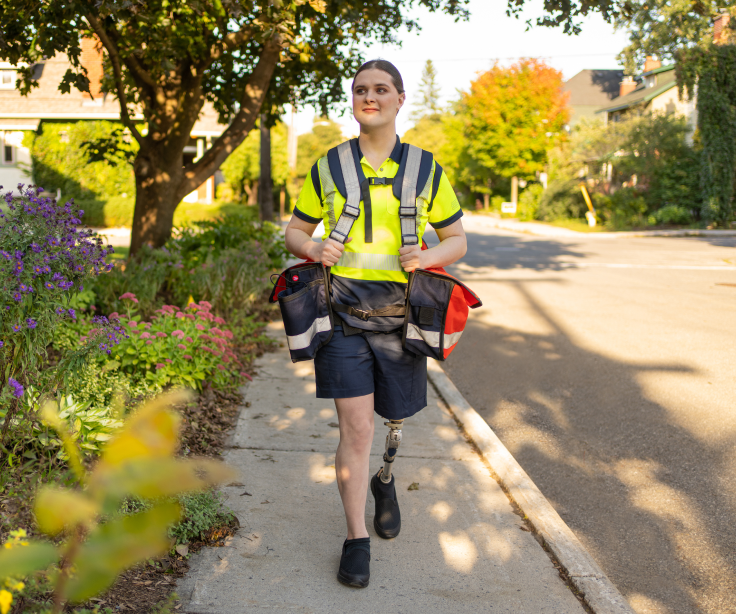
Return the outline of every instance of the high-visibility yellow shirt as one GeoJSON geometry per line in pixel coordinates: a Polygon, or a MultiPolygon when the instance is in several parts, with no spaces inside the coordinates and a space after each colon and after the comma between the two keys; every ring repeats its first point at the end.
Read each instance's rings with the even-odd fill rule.
{"type": "MultiPolygon", "coordinates": [[[[370,186],[372,229],[372,242],[365,243],[365,203],[360,204],[360,216],[354,224],[349,235],[353,240],[345,245],[345,249],[339,261],[331,270],[333,275],[349,279],[406,283],[409,275],[402,269],[399,258],[399,250],[401,246],[401,228],[399,214],[400,201],[394,196],[392,186],[388,185],[370,186]]],[[[346,201],[336,188],[330,172],[327,156],[319,159],[306,179],[295,207],[294,215],[307,222],[317,224],[323,220],[325,229],[323,240],[327,239],[338,220],[346,201]]],[[[417,198],[417,232],[420,242],[428,222],[434,229],[445,227],[460,219],[463,211],[448,179],[434,161],[427,184],[416,188],[421,191],[417,198]],[[436,172],[442,173],[436,192],[432,189],[436,172]]],[[[365,178],[377,177],[394,178],[398,172],[402,150],[402,145],[398,137],[392,154],[375,170],[358,149],[365,178]]]]}

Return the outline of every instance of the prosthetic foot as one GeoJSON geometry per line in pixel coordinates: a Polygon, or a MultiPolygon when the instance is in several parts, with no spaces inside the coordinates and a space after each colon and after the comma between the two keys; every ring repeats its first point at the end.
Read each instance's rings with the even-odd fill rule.
{"type": "Polygon", "coordinates": [[[398,536],[401,526],[400,512],[395,489],[395,480],[392,474],[392,468],[402,437],[403,420],[390,420],[384,423],[389,429],[386,440],[386,447],[383,459],[385,464],[371,480],[371,491],[375,500],[374,528],[379,536],[385,539],[390,539],[398,536]]]}

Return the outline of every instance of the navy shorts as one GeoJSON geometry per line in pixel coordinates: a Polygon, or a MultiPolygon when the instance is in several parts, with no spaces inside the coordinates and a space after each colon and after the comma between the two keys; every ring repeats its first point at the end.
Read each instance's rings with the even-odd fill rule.
{"type": "Polygon", "coordinates": [[[396,420],[408,418],[427,406],[427,356],[413,354],[402,347],[401,331],[389,333],[366,332],[345,337],[341,328],[336,328],[330,342],[318,351],[315,360],[317,398],[347,398],[375,394],[375,412],[384,418],[396,420]]]}

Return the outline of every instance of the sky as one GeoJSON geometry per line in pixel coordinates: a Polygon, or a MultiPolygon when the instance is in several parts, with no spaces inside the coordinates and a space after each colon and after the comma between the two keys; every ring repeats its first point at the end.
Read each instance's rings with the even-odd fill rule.
{"type": "MultiPolygon", "coordinates": [[[[364,49],[365,60],[380,58],[393,62],[402,74],[409,105],[415,100],[422,70],[427,59],[431,59],[437,70],[443,104],[458,98],[458,90],[466,90],[477,74],[491,67],[494,59],[507,66],[522,57],[540,58],[563,73],[564,80],[584,69],[620,69],[615,57],[628,43],[628,35],[624,30],[616,31],[597,14],[582,21],[582,33],[576,36],[568,36],[560,29],[534,27],[527,31],[526,19],[541,14],[541,2],[534,0],[519,20],[505,15],[506,3],[502,1],[472,0],[469,4],[470,20],[454,23],[453,18],[442,13],[432,14],[425,10],[417,10],[412,13],[423,29],[418,33],[403,31],[400,36],[402,46],[367,45],[364,49]]],[[[298,135],[311,131],[315,114],[312,109],[306,108],[296,113],[296,128],[298,135]]],[[[347,112],[342,116],[334,112],[330,116],[342,125],[346,137],[357,136],[358,128],[346,103],[347,112]]],[[[400,136],[413,125],[409,117],[411,106],[405,106],[400,113],[397,122],[397,130],[400,136]]],[[[349,92],[350,81],[345,81],[346,97],[349,92]]],[[[286,122],[290,122],[290,112],[287,106],[286,122]]]]}

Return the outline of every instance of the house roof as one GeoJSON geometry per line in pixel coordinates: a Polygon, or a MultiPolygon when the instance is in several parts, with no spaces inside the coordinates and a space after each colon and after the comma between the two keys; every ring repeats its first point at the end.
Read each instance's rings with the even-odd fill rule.
{"type": "Polygon", "coordinates": [[[612,101],[610,105],[597,110],[596,113],[611,112],[627,109],[636,105],[648,102],[663,93],[671,89],[677,85],[675,76],[674,65],[670,65],[647,72],[643,76],[648,76],[657,75],[656,85],[651,86],[647,86],[647,79],[642,79],[635,89],[623,96],[619,96],[612,101]]]}
{"type": "MultiPolygon", "coordinates": [[[[0,90],[0,126],[11,125],[7,123],[17,121],[22,125],[37,127],[40,120],[44,119],[67,120],[120,120],[120,108],[117,98],[109,94],[93,100],[90,96],[73,88],[69,94],[63,94],[57,89],[67,69],[72,65],[62,53],[55,56],[37,65],[35,77],[38,87],[32,89],[28,96],[21,96],[18,90],[0,90]]],[[[218,123],[217,115],[211,103],[206,102],[201,114],[192,131],[192,136],[217,136],[225,130],[226,126],[218,123]]],[[[143,122],[143,115],[139,113],[132,117],[143,122]]],[[[36,129],[28,127],[0,128],[1,129],[36,129]]]]}
{"type": "Polygon", "coordinates": [[[609,70],[587,69],[579,72],[564,83],[562,89],[570,94],[569,102],[570,106],[601,106],[609,103],[619,95],[619,86],[624,74],[622,70],[609,70]]]}

